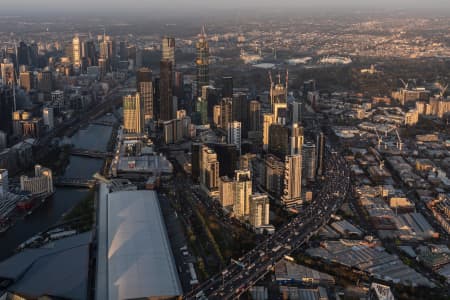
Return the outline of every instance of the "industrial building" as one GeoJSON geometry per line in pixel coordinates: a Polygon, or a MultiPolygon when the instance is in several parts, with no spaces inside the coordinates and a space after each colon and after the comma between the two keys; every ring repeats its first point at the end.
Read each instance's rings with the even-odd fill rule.
{"type": "Polygon", "coordinates": [[[92,236],[92,232],[87,232],[47,243],[39,248],[28,248],[16,254],[0,263],[0,299],[77,299],[81,300],[89,298],[90,281],[89,266],[92,236]]]}
{"type": "Polygon", "coordinates": [[[111,192],[107,183],[103,183],[100,187],[99,196],[98,221],[98,255],[97,266],[96,299],[100,300],[107,299],[180,299],[183,294],[170,245],[158,198],[156,192],[144,190],[128,190],[111,192]]]}

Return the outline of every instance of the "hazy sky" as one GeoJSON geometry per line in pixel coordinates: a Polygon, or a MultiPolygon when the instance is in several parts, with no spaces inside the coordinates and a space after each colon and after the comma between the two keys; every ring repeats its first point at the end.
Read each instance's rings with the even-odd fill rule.
{"type": "Polygon", "coordinates": [[[450,0],[22,0],[10,1],[0,0],[2,9],[1,14],[14,12],[28,14],[33,12],[37,12],[41,13],[45,12],[52,13],[56,12],[71,13],[80,13],[85,12],[96,13],[121,12],[125,14],[131,14],[135,13],[142,14],[148,12],[149,15],[161,12],[169,14],[172,12],[178,15],[183,12],[191,14],[195,13],[199,14],[209,11],[216,11],[225,10],[229,11],[244,10],[248,11],[253,8],[260,9],[285,9],[289,8],[308,9],[318,9],[326,7],[367,8],[371,7],[384,8],[406,8],[415,9],[419,8],[423,9],[441,11],[450,11],[450,0]]]}

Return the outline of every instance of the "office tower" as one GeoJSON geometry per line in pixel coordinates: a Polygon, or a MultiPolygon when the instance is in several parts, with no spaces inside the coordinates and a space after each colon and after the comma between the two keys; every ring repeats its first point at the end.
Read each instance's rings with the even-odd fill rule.
{"type": "Polygon", "coordinates": [[[4,87],[0,86],[0,129],[8,134],[12,133],[12,115],[15,107],[14,103],[13,90],[9,87],[4,86],[4,87]]]}
{"type": "Polygon", "coordinates": [[[43,194],[50,194],[54,192],[53,179],[51,170],[43,167],[39,165],[35,165],[35,176],[33,177],[24,176],[24,175],[20,177],[21,190],[29,192],[34,195],[43,194]]]}
{"type": "Polygon", "coordinates": [[[127,133],[143,134],[144,130],[144,119],[143,108],[144,110],[143,104],[138,93],[134,93],[136,94],[124,96],[123,101],[123,109],[124,127],[124,131],[127,133]]]}
{"type": "Polygon", "coordinates": [[[19,66],[26,65],[24,66],[29,66],[31,63],[31,59],[30,52],[29,48],[25,42],[21,41],[17,49],[17,61],[19,66]]]}
{"type": "Polygon", "coordinates": [[[268,151],[269,145],[269,129],[271,125],[275,123],[274,116],[273,114],[264,114],[263,117],[263,150],[268,151]]]}
{"type": "Polygon", "coordinates": [[[313,143],[307,142],[309,143],[307,143],[303,145],[302,154],[303,159],[302,166],[303,168],[302,173],[302,177],[304,181],[309,182],[313,182],[315,181],[316,169],[316,145],[313,143]]]}
{"type": "Polygon", "coordinates": [[[264,163],[265,163],[263,182],[264,180],[264,185],[267,191],[274,195],[279,196],[283,195],[284,179],[284,172],[285,166],[284,162],[275,156],[270,154],[266,156],[264,163]]]}
{"type": "Polygon", "coordinates": [[[1,75],[3,84],[9,86],[13,86],[15,83],[15,75],[14,64],[7,59],[4,59],[0,66],[1,75]]]}
{"type": "Polygon", "coordinates": [[[223,208],[224,207],[232,207],[234,204],[234,180],[231,179],[227,176],[222,176],[221,178],[220,176],[219,189],[219,200],[223,208]]]}
{"type": "Polygon", "coordinates": [[[227,143],[236,145],[237,148],[240,154],[241,151],[241,140],[242,130],[242,126],[241,122],[235,121],[228,123],[227,134],[227,143]]]}
{"type": "Polygon", "coordinates": [[[283,125],[277,124],[272,124],[269,128],[269,141],[268,150],[270,153],[275,155],[282,159],[288,154],[289,150],[288,144],[289,138],[289,129],[283,125]]]}
{"type": "Polygon", "coordinates": [[[221,99],[220,95],[221,93],[220,89],[218,89],[212,86],[208,85],[209,86],[203,86],[202,89],[202,93],[201,97],[206,100],[207,104],[207,116],[208,120],[212,120],[213,118],[213,109],[214,105],[216,105],[220,103],[220,99],[221,99]]]}
{"type": "Polygon", "coordinates": [[[252,193],[252,183],[250,170],[236,170],[235,175],[234,197],[233,212],[236,217],[241,218],[249,216],[250,212],[250,197],[252,193]]]}
{"type": "Polygon", "coordinates": [[[249,122],[249,131],[261,131],[261,106],[260,102],[256,100],[252,100],[249,104],[249,110],[248,114],[249,114],[248,118],[249,122]]]}
{"type": "Polygon", "coordinates": [[[173,67],[175,67],[175,38],[165,36],[167,37],[163,37],[162,42],[162,59],[165,60],[169,60],[172,64],[173,67]]]}
{"type": "Polygon", "coordinates": [[[75,35],[75,36],[72,41],[72,59],[73,65],[75,69],[80,69],[81,67],[81,43],[78,35],[75,35]]]}
{"type": "Polygon", "coordinates": [[[9,185],[8,174],[8,170],[4,169],[0,169],[0,200],[6,197],[6,196],[9,191],[9,185]]]}
{"type": "Polygon", "coordinates": [[[196,83],[197,87],[196,95],[199,96],[201,92],[203,86],[209,85],[209,48],[204,28],[203,26],[200,34],[199,39],[196,45],[197,53],[196,65],[197,69],[196,83]]]}
{"type": "Polygon", "coordinates": [[[232,98],[233,96],[233,79],[231,76],[227,76],[222,78],[223,82],[222,97],[225,98],[232,98]]]}
{"type": "Polygon", "coordinates": [[[159,120],[160,116],[160,77],[158,76],[156,76],[153,81],[153,119],[155,120],[159,120]]]}
{"type": "Polygon", "coordinates": [[[242,126],[242,133],[244,137],[247,137],[248,125],[249,122],[248,117],[248,98],[246,93],[235,93],[233,96],[233,107],[232,105],[233,113],[232,115],[233,121],[237,121],[241,122],[242,126]]]}
{"type": "Polygon", "coordinates": [[[89,40],[84,43],[85,47],[84,46],[85,50],[84,57],[85,57],[89,60],[88,61],[89,66],[97,66],[98,64],[98,60],[97,53],[94,42],[91,40],[89,40]]]}
{"type": "Polygon", "coordinates": [[[179,71],[175,71],[174,74],[174,94],[177,98],[185,101],[180,106],[180,108],[187,109],[189,108],[190,104],[188,104],[185,98],[184,87],[184,78],[183,73],[179,71]]]}
{"type": "Polygon", "coordinates": [[[173,120],[165,121],[163,123],[163,130],[164,140],[165,144],[170,144],[178,142],[182,140],[183,136],[183,124],[182,119],[171,119],[173,120]]]}
{"type": "Polygon", "coordinates": [[[297,154],[301,154],[303,143],[304,145],[304,131],[303,127],[295,123],[295,124],[292,125],[291,132],[289,139],[290,150],[289,153],[291,155],[297,154]]]}
{"type": "Polygon", "coordinates": [[[289,104],[289,123],[291,124],[300,123],[302,122],[302,118],[301,113],[302,115],[301,108],[302,103],[299,101],[294,101],[290,103],[289,104]]]}
{"type": "Polygon", "coordinates": [[[220,122],[221,110],[221,106],[219,105],[214,105],[213,112],[213,123],[216,127],[220,127],[220,122]]]}
{"type": "Polygon", "coordinates": [[[38,62],[39,56],[39,49],[37,44],[35,43],[33,43],[29,45],[30,59],[30,65],[33,66],[38,66],[39,64],[39,60],[38,62]]]}
{"type": "Polygon", "coordinates": [[[43,117],[44,125],[46,125],[49,130],[52,130],[54,127],[54,111],[53,107],[44,107],[43,110],[43,117]]]}
{"type": "Polygon", "coordinates": [[[220,127],[224,130],[228,128],[228,124],[232,121],[232,112],[233,102],[232,98],[223,98],[220,102],[220,127]]]}
{"type": "Polygon", "coordinates": [[[302,202],[301,198],[302,168],[302,154],[296,154],[294,155],[287,155],[285,158],[285,166],[284,183],[284,187],[282,199],[283,204],[287,207],[294,207],[300,205],[302,202]]]}
{"type": "Polygon", "coordinates": [[[0,152],[1,152],[8,146],[7,142],[7,138],[8,136],[6,132],[0,130],[0,152]]]}
{"type": "Polygon", "coordinates": [[[171,120],[175,118],[175,112],[173,100],[173,95],[172,91],[173,85],[173,66],[171,61],[166,59],[162,59],[160,65],[160,114],[159,118],[163,121],[171,120]]]}
{"type": "Polygon", "coordinates": [[[144,106],[144,118],[145,122],[149,121],[149,120],[154,118],[153,93],[152,71],[148,68],[141,68],[137,71],[136,75],[137,91],[139,94],[144,106]]]}
{"type": "Polygon", "coordinates": [[[30,92],[30,90],[34,88],[33,79],[33,73],[29,71],[25,71],[20,73],[20,87],[26,91],[26,92],[30,92]]]}
{"type": "Polygon", "coordinates": [[[270,224],[270,204],[268,196],[269,195],[257,193],[250,196],[250,224],[255,227],[266,226],[270,224]]]}
{"type": "Polygon", "coordinates": [[[316,139],[317,151],[317,173],[320,177],[323,173],[323,160],[325,148],[325,137],[323,132],[319,132],[316,139]]]}
{"type": "Polygon", "coordinates": [[[207,192],[211,195],[218,194],[219,182],[219,162],[217,158],[217,154],[213,150],[206,146],[203,146],[201,152],[200,177],[201,187],[207,192]]]}
{"type": "Polygon", "coordinates": [[[191,175],[194,182],[199,182],[200,176],[200,163],[202,147],[202,144],[198,143],[192,143],[191,148],[191,175]]]}
{"type": "Polygon", "coordinates": [[[128,55],[127,46],[127,42],[125,41],[120,41],[119,44],[119,57],[120,61],[128,61],[128,55]]]}
{"type": "Polygon", "coordinates": [[[52,72],[50,71],[43,71],[39,73],[38,74],[38,87],[41,92],[49,94],[52,92],[53,86],[53,79],[52,72]]]}
{"type": "Polygon", "coordinates": [[[218,161],[219,161],[220,169],[219,176],[228,176],[229,178],[233,178],[237,167],[238,159],[238,153],[236,145],[232,144],[226,144],[213,143],[207,145],[216,152],[218,161]]]}

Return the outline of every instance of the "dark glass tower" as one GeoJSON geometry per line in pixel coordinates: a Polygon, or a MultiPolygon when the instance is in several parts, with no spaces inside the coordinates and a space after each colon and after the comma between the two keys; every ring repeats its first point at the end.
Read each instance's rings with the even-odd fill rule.
{"type": "Polygon", "coordinates": [[[209,48],[204,28],[202,26],[202,30],[198,41],[196,45],[197,51],[197,60],[196,58],[197,74],[196,80],[197,86],[197,91],[196,96],[198,97],[201,95],[202,87],[203,86],[209,85],[209,48]]]}
{"type": "Polygon", "coordinates": [[[171,120],[175,118],[174,105],[173,94],[172,90],[173,86],[173,69],[172,62],[167,59],[162,59],[160,65],[160,119],[163,121],[171,120]]]}

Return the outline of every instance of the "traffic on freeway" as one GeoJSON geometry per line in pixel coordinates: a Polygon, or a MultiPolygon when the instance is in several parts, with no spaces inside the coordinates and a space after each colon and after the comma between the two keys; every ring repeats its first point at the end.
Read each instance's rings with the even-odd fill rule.
{"type": "Polygon", "coordinates": [[[259,280],[272,270],[275,264],[285,256],[290,254],[309,240],[323,226],[328,222],[331,216],[339,209],[350,190],[350,172],[345,159],[327,145],[325,164],[325,177],[322,187],[310,205],[298,214],[294,219],[243,256],[235,260],[220,273],[210,278],[185,296],[185,299],[235,299],[244,293],[259,280]]]}

